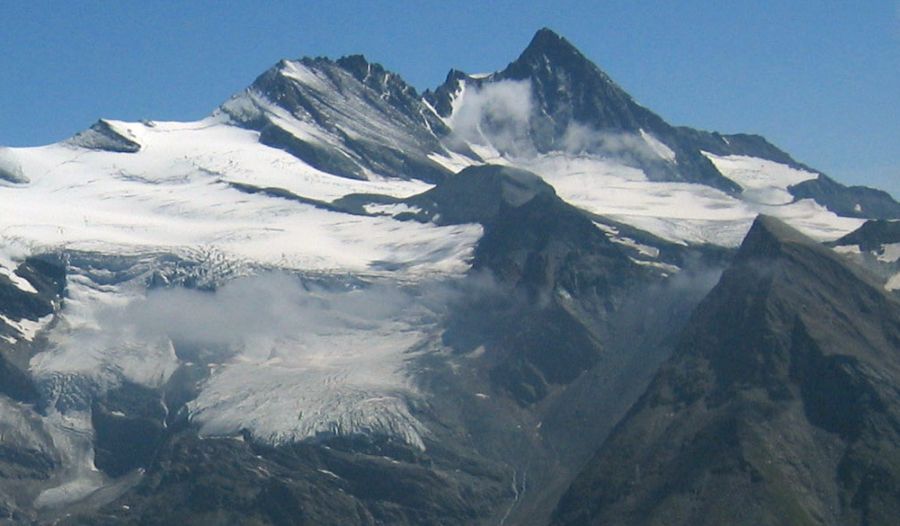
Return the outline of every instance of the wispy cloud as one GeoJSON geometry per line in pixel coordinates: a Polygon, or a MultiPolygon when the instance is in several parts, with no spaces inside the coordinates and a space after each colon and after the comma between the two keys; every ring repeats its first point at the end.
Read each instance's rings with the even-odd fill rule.
{"type": "MultiPolygon", "coordinates": [[[[451,125],[453,132],[450,139],[459,145],[467,143],[494,147],[500,154],[510,158],[533,158],[538,152],[532,136],[535,119],[539,119],[540,108],[536,106],[530,81],[511,81],[507,80],[487,84],[481,87],[467,86],[459,105],[452,117],[451,125]]],[[[595,129],[587,125],[572,120],[558,139],[558,148],[572,154],[596,155],[631,165],[639,165],[646,161],[660,161],[660,154],[639,134],[595,129]]]]}
{"type": "Polygon", "coordinates": [[[568,153],[575,154],[593,154],[613,159],[629,164],[639,164],[643,161],[660,161],[660,156],[647,141],[641,135],[623,132],[600,131],[573,121],[567,128],[563,136],[563,146],[568,153]]]}
{"type": "Polygon", "coordinates": [[[534,108],[530,81],[501,81],[489,84],[481,88],[470,86],[463,92],[461,104],[452,117],[453,134],[450,139],[458,142],[494,146],[500,153],[520,156],[532,149],[529,137],[529,122],[534,108]]]}

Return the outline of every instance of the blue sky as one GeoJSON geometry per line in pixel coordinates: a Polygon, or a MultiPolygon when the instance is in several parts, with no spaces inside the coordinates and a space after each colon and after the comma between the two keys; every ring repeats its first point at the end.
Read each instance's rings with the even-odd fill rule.
{"type": "Polygon", "coordinates": [[[806,163],[847,183],[876,185],[900,197],[900,0],[816,1],[591,1],[523,2],[391,1],[301,2],[27,1],[0,0],[0,145],[35,145],[58,141],[102,118],[191,120],[202,117],[281,58],[360,53],[398,73],[420,90],[438,85],[451,67],[477,73],[500,69],[517,56],[537,29],[546,25],[566,37],[641,102],[672,123],[719,131],[760,133],[806,163]]]}

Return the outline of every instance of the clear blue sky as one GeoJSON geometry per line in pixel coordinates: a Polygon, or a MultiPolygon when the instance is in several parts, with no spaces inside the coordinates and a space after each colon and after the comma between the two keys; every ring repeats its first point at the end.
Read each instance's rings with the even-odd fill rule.
{"type": "Polygon", "coordinates": [[[420,90],[438,85],[452,66],[473,73],[500,69],[517,56],[537,29],[546,25],[566,37],[641,102],[672,123],[719,131],[761,133],[803,161],[847,183],[875,185],[900,196],[900,0],[814,1],[560,1],[554,2],[429,0],[268,2],[0,0],[0,145],[35,145],[59,141],[102,117],[125,119],[191,120],[204,116],[281,58],[362,53],[401,75],[420,90]]]}

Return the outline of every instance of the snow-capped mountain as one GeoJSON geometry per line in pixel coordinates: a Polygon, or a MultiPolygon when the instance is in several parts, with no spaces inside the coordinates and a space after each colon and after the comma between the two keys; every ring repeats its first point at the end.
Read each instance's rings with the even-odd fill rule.
{"type": "Polygon", "coordinates": [[[64,142],[32,148],[0,148],[0,404],[0,514],[12,521],[92,523],[147,522],[322,524],[545,524],[566,489],[668,358],[692,310],[717,281],[759,213],[779,218],[813,239],[891,266],[881,270],[883,289],[896,290],[895,239],[867,233],[877,224],[892,232],[900,207],[886,192],[843,185],[796,161],[758,135],[725,135],[673,126],[635,101],[565,39],[543,28],[516,61],[490,75],[451,71],[443,85],[420,94],[399,76],[360,56],[281,61],[202,120],[194,122],[126,122],[104,119],[64,142]]]}

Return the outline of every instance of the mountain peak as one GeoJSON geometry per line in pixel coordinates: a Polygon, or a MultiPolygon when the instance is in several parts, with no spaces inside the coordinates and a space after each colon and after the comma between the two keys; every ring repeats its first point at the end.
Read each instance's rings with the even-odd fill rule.
{"type": "Polygon", "coordinates": [[[572,46],[564,38],[550,28],[544,27],[536,32],[529,46],[530,47],[536,46],[543,47],[558,45],[565,45],[572,46]]]}
{"type": "MultiPolygon", "coordinates": [[[[814,241],[775,217],[766,215],[760,213],[755,220],[739,249],[737,259],[753,259],[763,257],[773,257],[783,253],[784,248],[789,245],[808,246],[813,246],[817,245],[814,241]]],[[[825,247],[819,247],[823,252],[825,247]]]]}
{"type": "Polygon", "coordinates": [[[570,66],[574,63],[589,63],[588,59],[570,42],[552,30],[545,27],[537,31],[529,44],[515,63],[529,64],[533,66],[541,64],[535,61],[546,62],[555,66],[570,66]]]}
{"type": "Polygon", "coordinates": [[[568,51],[580,54],[580,52],[567,40],[559,34],[548,28],[545,27],[540,29],[536,32],[526,50],[532,50],[548,52],[549,51],[568,51]]]}

